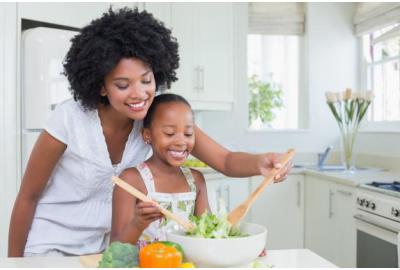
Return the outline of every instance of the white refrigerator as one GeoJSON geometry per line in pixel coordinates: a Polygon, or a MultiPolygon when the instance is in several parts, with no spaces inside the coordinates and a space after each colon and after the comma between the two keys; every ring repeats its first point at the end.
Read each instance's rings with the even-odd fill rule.
{"type": "Polygon", "coordinates": [[[70,47],[70,39],[78,32],[44,27],[38,27],[23,31],[22,35],[21,54],[22,73],[21,76],[21,105],[22,110],[21,114],[22,126],[22,170],[24,171],[32,149],[47,119],[57,104],[72,97],[69,91],[69,85],[66,77],[62,74],[63,70],[63,62],[67,52],[70,47]]]}

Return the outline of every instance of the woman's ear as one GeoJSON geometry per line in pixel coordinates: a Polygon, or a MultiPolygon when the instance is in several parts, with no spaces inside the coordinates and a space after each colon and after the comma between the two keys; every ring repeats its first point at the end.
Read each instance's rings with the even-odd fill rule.
{"type": "Polygon", "coordinates": [[[107,96],[107,92],[104,86],[104,84],[101,88],[100,95],[103,96],[107,96]]]}
{"type": "Polygon", "coordinates": [[[151,140],[150,131],[148,128],[143,128],[142,131],[142,136],[145,143],[146,144],[151,144],[151,140]]]}

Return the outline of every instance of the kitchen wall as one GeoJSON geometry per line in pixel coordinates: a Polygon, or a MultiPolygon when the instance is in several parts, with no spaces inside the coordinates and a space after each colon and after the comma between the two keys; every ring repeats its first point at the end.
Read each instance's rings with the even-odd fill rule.
{"type": "Polygon", "coordinates": [[[352,31],[353,3],[306,3],[306,30],[304,38],[305,52],[304,75],[306,79],[301,95],[302,102],[308,102],[307,110],[309,127],[303,130],[285,131],[247,131],[247,105],[248,99],[246,91],[246,40],[246,30],[243,26],[247,18],[246,4],[241,3],[239,21],[237,28],[235,50],[236,63],[235,73],[235,104],[233,112],[202,112],[201,126],[215,139],[233,149],[256,152],[265,151],[281,151],[291,147],[297,148],[298,152],[313,153],[322,151],[329,144],[338,144],[338,128],[325,102],[325,91],[341,90],[347,87],[357,88],[357,41],[352,31]]]}

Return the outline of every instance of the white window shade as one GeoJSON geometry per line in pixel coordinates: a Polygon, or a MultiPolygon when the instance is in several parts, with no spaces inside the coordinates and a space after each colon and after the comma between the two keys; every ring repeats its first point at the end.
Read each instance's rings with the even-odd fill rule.
{"type": "Polygon", "coordinates": [[[255,2],[253,3],[249,3],[249,25],[248,34],[274,35],[300,35],[304,33],[304,3],[269,3],[255,2]]]}
{"type": "Polygon", "coordinates": [[[400,3],[392,2],[388,3],[388,2],[379,3],[381,2],[367,2],[365,3],[357,3],[354,18],[355,31],[356,35],[361,35],[365,34],[394,23],[400,22],[400,3]]]}

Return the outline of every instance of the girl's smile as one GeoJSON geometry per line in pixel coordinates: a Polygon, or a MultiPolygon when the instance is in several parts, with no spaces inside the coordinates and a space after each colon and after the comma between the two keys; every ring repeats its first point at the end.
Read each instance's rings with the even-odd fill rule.
{"type": "Polygon", "coordinates": [[[166,102],[168,103],[159,104],[155,111],[153,121],[149,128],[145,128],[143,131],[143,135],[144,139],[150,142],[154,153],[152,158],[162,161],[168,165],[177,167],[182,165],[193,149],[195,141],[194,134],[194,121],[191,109],[185,104],[181,102],[166,102]]]}

